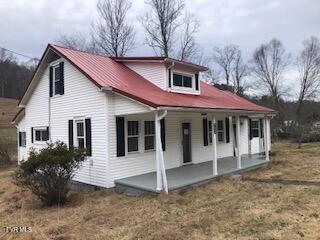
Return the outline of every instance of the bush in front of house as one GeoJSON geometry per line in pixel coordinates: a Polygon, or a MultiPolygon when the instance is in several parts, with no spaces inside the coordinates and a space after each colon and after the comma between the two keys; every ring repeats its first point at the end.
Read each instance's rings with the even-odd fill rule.
{"type": "Polygon", "coordinates": [[[50,144],[45,148],[39,151],[39,152],[34,149],[31,149],[28,160],[21,163],[16,171],[15,178],[17,185],[29,189],[40,199],[42,203],[48,206],[64,204],[66,202],[69,189],[68,184],[74,175],[75,171],[78,170],[85,158],[85,151],[82,149],[69,149],[63,142],[56,142],[55,144],[50,144]]]}

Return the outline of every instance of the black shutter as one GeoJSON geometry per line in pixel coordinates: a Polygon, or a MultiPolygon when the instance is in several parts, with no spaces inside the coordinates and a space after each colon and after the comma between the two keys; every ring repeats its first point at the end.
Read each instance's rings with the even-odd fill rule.
{"type": "Polygon", "coordinates": [[[252,121],[253,120],[249,119],[249,137],[251,141],[253,137],[252,130],[252,121]]]}
{"type": "Polygon", "coordinates": [[[117,157],[124,156],[125,156],[125,139],[124,122],[124,117],[116,117],[116,129],[117,147],[117,157]]]}
{"type": "Polygon", "coordinates": [[[166,144],[165,137],[166,139],[165,130],[165,120],[164,118],[160,121],[161,129],[161,137],[162,149],[164,152],[166,148],[166,144]]]}
{"type": "Polygon", "coordinates": [[[263,138],[264,137],[264,133],[263,129],[264,127],[263,123],[263,119],[260,119],[260,137],[263,138]]]}
{"type": "Polygon", "coordinates": [[[68,133],[69,141],[69,149],[72,149],[74,145],[73,142],[73,120],[69,120],[68,123],[68,129],[69,135],[68,133]]]}
{"type": "Polygon", "coordinates": [[[33,133],[34,131],[33,132],[33,127],[31,127],[31,143],[35,142],[34,141],[33,133]]]}
{"type": "Polygon", "coordinates": [[[50,135],[49,127],[46,128],[47,134],[47,140],[46,138],[47,142],[50,138],[50,136],[49,133],[50,135]]]}
{"type": "Polygon", "coordinates": [[[85,120],[86,136],[86,155],[88,156],[92,156],[92,141],[91,124],[91,120],[90,118],[86,118],[85,120]]]}
{"type": "Polygon", "coordinates": [[[171,89],[171,71],[169,68],[168,72],[168,76],[169,86],[171,89]]]}
{"type": "Polygon", "coordinates": [[[51,98],[53,95],[53,67],[50,67],[49,70],[49,94],[51,98]]]}
{"type": "Polygon", "coordinates": [[[195,88],[198,92],[199,88],[199,74],[197,74],[199,73],[195,74],[195,88]]]}
{"type": "Polygon", "coordinates": [[[208,122],[207,118],[203,118],[203,142],[204,146],[208,146],[208,122]]]}
{"type": "Polygon", "coordinates": [[[60,95],[64,95],[64,62],[60,62],[59,66],[60,64],[60,95]]]}
{"type": "Polygon", "coordinates": [[[230,127],[229,118],[226,118],[225,120],[226,134],[226,143],[229,143],[230,141],[230,127]]]}
{"type": "Polygon", "coordinates": [[[22,146],[22,138],[21,137],[22,133],[20,131],[19,134],[19,146],[22,146]]]}

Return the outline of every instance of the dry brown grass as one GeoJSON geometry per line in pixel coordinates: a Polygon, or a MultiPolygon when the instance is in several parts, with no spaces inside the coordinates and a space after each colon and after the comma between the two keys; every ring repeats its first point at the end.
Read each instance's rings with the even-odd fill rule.
{"type": "MultiPolygon", "coordinates": [[[[73,192],[69,203],[63,207],[42,208],[29,192],[18,188],[11,182],[11,175],[14,169],[13,167],[0,171],[0,224],[8,226],[16,225],[21,226],[32,226],[33,233],[23,233],[0,235],[0,239],[96,239],[101,240],[108,239],[152,239],[156,240],[165,239],[241,239],[289,239],[320,239],[320,187],[314,186],[299,186],[259,183],[244,181],[233,181],[226,178],[176,194],[162,195],[155,197],[129,197],[115,193],[109,194],[101,192],[85,193],[73,192]]],[[[307,145],[301,150],[290,150],[291,144],[281,143],[275,146],[278,152],[270,168],[249,173],[255,177],[267,177],[270,171],[281,172],[282,176],[290,178],[295,175],[290,173],[300,167],[302,168],[297,177],[307,180],[316,180],[316,171],[294,160],[297,154],[304,155],[303,161],[315,168],[319,162],[319,150],[320,144],[307,145]],[[285,164],[277,164],[278,160],[285,164]]]]}

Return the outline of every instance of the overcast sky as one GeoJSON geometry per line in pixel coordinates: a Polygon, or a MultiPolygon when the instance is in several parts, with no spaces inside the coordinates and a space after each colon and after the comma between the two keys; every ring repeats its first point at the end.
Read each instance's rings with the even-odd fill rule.
{"type": "MultiPolygon", "coordinates": [[[[231,43],[239,45],[246,57],[251,56],[253,51],[258,45],[275,37],[281,40],[287,49],[294,57],[300,51],[302,41],[312,35],[320,37],[320,0],[314,0],[190,0],[186,0],[186,9],[194,13],[200,19],[201,25],[197,36],[197,40],[204,52],[208,55],[212,52],[213,46],[223,46],[231,43]]],[[[54,42],[60,32],[68,34],[76,31],[83,32],[89,32],[91,21],[96,17],[95,0],[28,0],[0,0],[0,46],[32,56],[39,57],[48,43],[54,42]]],[[[141,25],[137,20],[137,16],[144,12],[144,0],[134,0],[129,15],[129,21],[134,24],[137,32],[137,46],[131,55],[153,55],[153,50],[144,45],[144,33],[141,25]]]]}

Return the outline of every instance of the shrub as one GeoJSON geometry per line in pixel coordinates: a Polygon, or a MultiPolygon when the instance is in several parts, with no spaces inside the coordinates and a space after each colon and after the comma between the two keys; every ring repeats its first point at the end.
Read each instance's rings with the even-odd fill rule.
{"type": "Polygon", "coordinates": [[[45,148],[38,152],[33,149],[31,149],[28,160],[21,163],[16,172],[15,177],[16,182],[19,186],[30,189],[41,201],[44,204],[48,206],[52,205],[65,204],[69,190],[68,184],[75,172],[81,165],[85,158],[85,154],[84,150],[78,149],[69,149],[63,142],[57,142],[53,144],[50,144],[45,148]]]}
{"type": "Polygon", "coordinates": [[[301,140],[302,143],[315,142],[320,142],[320,132],[311,132],[309,133],[303,134],[301,140]]]}

